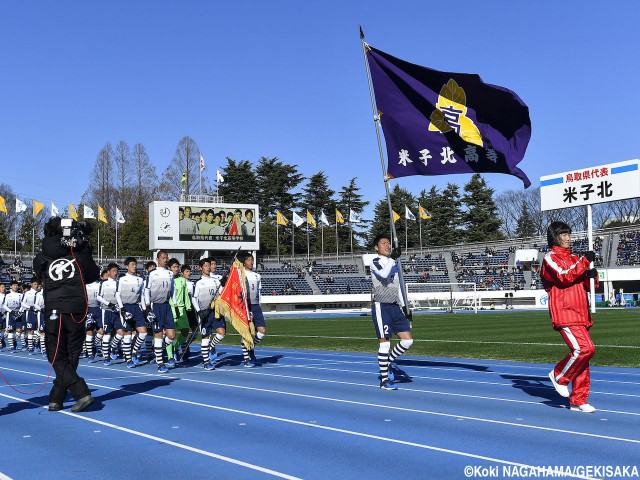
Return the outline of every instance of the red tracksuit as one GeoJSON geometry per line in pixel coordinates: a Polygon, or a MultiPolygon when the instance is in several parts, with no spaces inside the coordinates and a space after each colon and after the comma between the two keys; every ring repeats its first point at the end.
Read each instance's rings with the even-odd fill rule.
{"type": "Polygon", "coordinates": [[[563,386],[573,382],[570,398],[570,404],[578,406],[587,403],[590,386],[589,361],[596,351],[590,337],[589,330],[593,324],[587,300],[587,293],[589,289],[589,279],[586,274],[589,269],[589,261],[584,257],[571,254],[571,249],[555,246],[545,256],[540,273],[543,286],[548,293],[549,308],[553,326],[561,335],[572,352],[555,366],[554,373],[557,382],[563,386]]]}

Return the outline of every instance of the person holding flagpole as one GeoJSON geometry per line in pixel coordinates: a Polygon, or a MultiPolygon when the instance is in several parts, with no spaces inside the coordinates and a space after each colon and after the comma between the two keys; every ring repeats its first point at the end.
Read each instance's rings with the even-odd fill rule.
{"type": "Polygon", "coordinates": [[[408,318],[408,311],[405,306],[398,266],[396,260],[400,255],[399,249],[392,249],[390,236],[381,233],[373,241],[374,248],[378,256],[371,262],[372,294],[372,313],[374,326],[379,340],[378,361],[380,376],[380,388],[387,390],[398,390],[393,382],[394,378],[391,363],[410,348],[413,342],[411,328],[408,318]],[[395,334],[400,340],[393,349],[390,348],[390,339],[395,334]]]}

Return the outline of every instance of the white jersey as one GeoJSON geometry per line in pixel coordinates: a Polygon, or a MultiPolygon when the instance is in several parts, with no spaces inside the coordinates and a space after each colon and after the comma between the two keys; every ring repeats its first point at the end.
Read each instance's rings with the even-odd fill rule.
{"type": "Polygon", "coordinates": [[[109,278],[100,284],[99,292],[96,298],[101,305],[101,309],[105,310],[109,309],[109,304],[116,304],[116,298],[117,280],[109,278]]]}
{"type": "Polygon", "coordinates": [[[11,291],[5,295],[3,306],[4,311],[8,313],[9,312],[17,313],[21,308],[23,294],[16,292],[11,291]]]}
{"type": "Polygon", "coordinates": [[[116,299],[119,306],[121,309],[124,304],[137,304],[141,303],[141,298],[143,291],[143,279],[137,276],[128,273],[117,281],[116,299]]]}
{"type": "Polygon", "coordinates": [[[252,305],[258,305],[260,302],[261,276],[261,275],[251,270],[245,270],[245,275],[246,277],[249,296],[250,301],[252,305]]]}
{"type": "Polygon", "coordinates": [[[221,284],[219,279],[211,277],[206,277],[204,276],[196,282],[194,292],[192,296],[192,304],[197,312],[201,310],[210,308],[211,303],[219,294],[221,284]]]}
{"type": "Polygon", "coordinates": [[[0,312],[2,312],[4,311],[3,307],[4,301],[6,295],[4,293],[0,293],[0,312]]]}
{"type": "Polygon", "coordinates": [[[242,225],[242,235],[245,236],[255,236],[255,232],[256,226],[255,222],[244,222],[242,225]]]}
{"type": "Polygon", "coordinates": [[[179,234],[195,234],[197,231],[197,224],[193,219],[189,218],[184,218],[179,221],[179,234]]]}
{"type": "Polygon", "coordinates": [[[144,293],[144,302],[146,306],[152,303],[167,303],[171,297],[176,304],[174,285],[174,277],[173,273],[165,268],[159,267],[149,273],[145,286],[144,293]]]}
{"type": "Polygon", "coordinates": [[[396,261],[388,257],[378,255],[371,263],[370,269],[371,273],[373,301],[379,303],[385,303],[396,304],[404,306],[399,278],[399,270],[396,261]]]}
{"type": "Polygon", "coordinates": [[[44,297],[44,293],[43,289],[41,289],[36,293],[35,300],[34,309],[38,312],[43,311],[45,307],[44,297]]]}
{"type": "Polygon", "coordinates": [[[97,299],[99,292],[101,281],[99,280],[92,283],[86,285],[86,291],[88,303],[88,308],[95,308],[101,306],[97,299]]]}
{"type": "Polygon", "coordinates": [[[28,291],[23,294],[22,303],[22,310],[24,311],[29,310],[33,307],[35,306],[35,298],[38,291],[37,291],[33,289],[29,289],[28,291]]]}

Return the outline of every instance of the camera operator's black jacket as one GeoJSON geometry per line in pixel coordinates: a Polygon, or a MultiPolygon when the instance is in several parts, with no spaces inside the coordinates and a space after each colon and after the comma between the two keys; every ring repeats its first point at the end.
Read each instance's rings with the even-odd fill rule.
{"type": "Polygon", "coordinates": [[[35,258],[33,262],[34,274],[42,280],[44,288],[45,307],[48,312],[54,309],[62,313],[84,312],[86,308],[86,297],[84,285],[91,283],[99,278],[99,269],[92,257],[92,252],[90,244],[86,242],[81,248],[74,249],[75,263],[70,248],[61,244],[62,236],[52,236],[43,238],[42,251],[35,258]],[[81,272],[84,279],[84,284],[81,276],[81,272]]]}

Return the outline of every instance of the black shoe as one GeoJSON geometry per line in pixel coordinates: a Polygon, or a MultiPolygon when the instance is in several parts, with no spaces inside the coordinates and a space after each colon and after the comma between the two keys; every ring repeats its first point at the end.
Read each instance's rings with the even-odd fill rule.
{"type": "Polygon", "coordinates": [[[86,395],[88,396],[83,397],[76,402],[71,408],[72,413],[73,412],[80,412],[84,410],[92,404],[93,404],[94,400],[92,396],[90,395],[86,395]]]}
{"type": "Polygon", "coordinates": [[[58,411],[62,410],[63,407],[62,404],[51,402],[50,404],[49,402],[48,409],[50,411],[58,411]]]}

